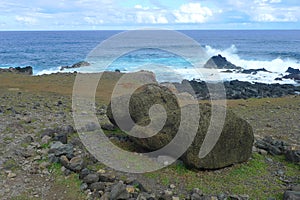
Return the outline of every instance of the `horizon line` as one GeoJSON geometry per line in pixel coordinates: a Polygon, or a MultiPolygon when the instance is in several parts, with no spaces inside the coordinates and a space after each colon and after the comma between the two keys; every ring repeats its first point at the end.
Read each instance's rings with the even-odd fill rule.
{"type": "MultiPolygon", "coordinates": [[[[36,29],[24,30],[20,29],[4,30],[0,30],[0,32],[30,32],[37,31],[35,32],[41,31],[39,32],[44,32],[49,31],[47,32],[56,31],[97,31],[127,31],[140,30],[144,30],[142,29],[138,29],[138,28],[136,29],[48,29],[50,30],[44,29],[36,29]]],[[[159,30],[165,30],[184,31],[300,31],[300,27],[299,29],[295,28],[297,29],[156,29],[159,30]]],[[[143,29],[145,30],[147,30],[147,29],[143,29]]],[[[155,30],[154,28],[153,30],[155,30]]]]}

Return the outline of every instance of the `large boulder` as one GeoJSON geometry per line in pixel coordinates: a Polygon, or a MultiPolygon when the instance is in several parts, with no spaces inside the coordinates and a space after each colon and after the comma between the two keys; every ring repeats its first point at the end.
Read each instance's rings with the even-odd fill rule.
{"type": "MultiPolygon", "coordinates": [[[[203,142],[210,124],[211,116],[211,109],[210,105],[199,104],[200,115],[199,128],[192,144],[182,156],[181,158],[188,167],[200,169],[216,169],[228,166],[236,163],[240,163],[248,160],[251,155],[254,138],[251,126],[244,120],[236,116],[233,112],[227,111],[225,124],[219,139],[210,153],[205,157],[201,159],[198,157],[200,148],[203,142]]],[[[149,108],[156,104],[162,104],[166,110],[167,119],[163,127],[155,136],[144,138],[130,137],[138,147],[150,151],[155,151],[166,145],[176,136],[181,119],[181,110],[174,94],[168,88],[155,84],[151,84],[142,87],[134,93],[131,97],[129,108],[130,114],[134,122],[140,125],[146,125],[150,123],[149,114],[149,108]]],[[[107,114],[111,122],[117,126],[111,111],[111,107],[109,104],[107,114]]],[[[190,135],[190,131],[187,127],[185,133],[187,139],[190,135]]],[[[185,105],[183,109],[189,109],[190,105],[185,105]]],[[[173,152],[167,152],[171,157],[173,152]]],[[[189,119],[193,119],[193,116],[189,116],[189,119]]],[[[181,144],[177,144],[179,149],[181,144]]],[[[117,97],[120,99],[123,97],[117,97]]]]}

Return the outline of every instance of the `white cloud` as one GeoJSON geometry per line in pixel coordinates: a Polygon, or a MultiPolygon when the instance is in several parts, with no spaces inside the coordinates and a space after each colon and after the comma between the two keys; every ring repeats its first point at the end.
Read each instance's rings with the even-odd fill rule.
{"type": "Polygon", "coordinates": [[[254,3],[262,6],[265,5],[272,4],[281,3],[281,0],[255,0],[254,3]]]}
{"type": "Polygon", "coordinates": [[[283,16],[277,16],[270,14],[260,14],[255,17],[254,20],[260,22],[297,22],[298,20],[294,15],[290,13],[287,13],[283,16]]]}
{"type": "Polygon", "coordinates": [[[144,8],[140,5],[135,5],[134,8],[137,9],[141,9],[144,8]]]}
{"type": "Polygon", "coordinates": [[[16,16],[15,19],[16,21],[26,24],[31,25],[35,25],[37,23],[37,19],[32,17],[24,16],[16,16]]]}
{"type": "Polygon", "coordinates": [[[280,22],[290,27],[294,24],[284,22],[298,22],[294,28],[298,28],[300,24],[300,6],[297,0],[229,0],[219,1],[215,0],[207,1],[190,0],[173,1],[175,3],[168,3],[172,1],[149,0],[147,1],[135,1],[135,4],[130,1],[118,0],[63,0],[59,1],[39,0],[32,0],[28,1],[20,0],[0,0],[0,8],[1,12],[0,25],[3,30],[15,29],[19,30],[24,29],[87,29],[94,27],[101,29],[104,27],[112,27],[113,29],[119,27],[133,27],[137,28],[146,25],[156,25],[169,28],[185,27],[187,29],[197,27],[214,27],[218,26],[226,28],[227,25],[236,23],[235,27],[239,27],[242,23],[257,24],[264,24],[258,27],[266,27],[273,22],[280,22]],[[187,2],[182,4],[179,2],[187,2]]]}
{"type": "Polygon", "coordinates": [[[281,0],[270,0],[270,3],[281,3],[281,0]]]}
{"type": "Polygon", "coordinates": [[[209,17],[210,17],[214,14],[213,13],[208,7],[202,7],[200,3],[190,3],[182,5],[178,10],[173,11],[174,16],[176,17],[175,22],[178,23],[203,23],[207,21],[209,17]]]}
{"type": "Polygon", "coordinates": [[[105,23],[104,22],[104,20],[96,18],[97,17],[84,17],[84,20],[89,24],[96,25],[105,23]]]}
{"type": "Polygon", "coordinates": [[[138,12],[137,11],[136,16],[137,23],[144,24],[165,24],[169,22],[167,18],[162,14],[157,14],[149,12],[138,12]]]}
{"type": "Polygon", "coordinates": [[[253,20],[259,22],[296,22],[298,21],[299,13],[298,15],[299,6],[298,8],[294,7],[279,7],[275,4],[273,3],[279,3],[282,1],[278,0],[261,0],[258,2],[256,2],[256,5],[251,7],[250,11],[248,11],[252,17],[253,20]]]}

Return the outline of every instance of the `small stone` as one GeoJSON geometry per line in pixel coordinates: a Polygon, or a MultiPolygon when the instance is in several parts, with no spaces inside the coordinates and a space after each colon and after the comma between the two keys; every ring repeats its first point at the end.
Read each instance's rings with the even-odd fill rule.
{"type": "Polygon", "coordinates": [[[48,157],[49,161],[52,163],[57,163],[61,160],[53,154],[49,154],[48,157]]]}
{"type": "Polygon", "coordinates": [[[64,155],[60,157],[60,162],[63,166],[67,168],[69,165],[69,159],[64,155]]]}
{"type": "Polygon", "coordinates": [[[79,174],[79,178],[82,179],[89,174],[90,174],[90,170],[86,168],[84,168],[84,170],[83,168],[79,174]]]}
{"type": "Polygon", "coordinates": [[[262,155],[267,155],[268,153],[266,150],[260,149],[259,148],[258,153],[262,155]]]}
{"type": "Polygon", "coordinates": [[[147,192],[146,188],[138,181],[136,180],[132,180],[134,181],[130,181],[129,184],[139,189],[139,191],[143,192],[147,192]]]}
{"type": "Polygon", "coordinates": [[[56,156],[66,155],[69,159],[73,157],[73,145],[69,144],[62,144],[62,143],[58,141],[59,142],[54,142],[51,146],[49,152],[50,154],[54,154],[56,156]]]}
{"type": "Polygon", "coordinates": [[[288,150],[285,155],[287,161],[295,163],[299,163],[300,161],[300,150],[288,150]]]}
{"type": "Polygon", "coordinates": [[[279,176],[283,176],[284,175],[284,171],[280,170],[278,170],[277,173],[279,176]]]}
{"type": "Polygon", "coordinates": [[[15,178],[17,175],[15,173],[11,172],[9,172],[7,176],[9,178],[15,178]]]}
{"type": "Polygon", "coordinates": [[[203,192],[198,188],[194,188],[192,191],[192,193],[195,193],[200,195],[201,197],[203,194],[203,192]]]}
{"type": "Polygon", "coordinates": [[[126,185],[120,182],[118,183],[112,187],[112,189],[110,195],[110,199],[127,199],[129,198],[129,194],[126,189],[126,185]]]}
{"type": "Polygon", "coordinates": [[[67,139],[67,134],[63,133],[59,133],[61,134],[57,134],[53,139],[54,141],[58,141],[64,144],[67,144],[68,140],[67,141],[68,137],[67,139]]]}
{"type": "Polygon", "coordinates": [[[137,198],[137,200],[153,200],[157,199],[155,196],[155,194],[149,194],[145,192],[143,192],[139,194],[137,198]]]}
{"type": "Polygon", "coordinates": [[[300,198],[300,192],[296,191],[285,191],[284,193],[283,200],[299,200],[300,198]]]}
{"type": "Polygon", "coordinates": [[[128,193],[134,193],[135,192],[135,188],[132,186],[127,186],[126,189],[128,193]]]}
{"type": "Polygon", "coordinates": [[[81,192],[82,191],[84,191],[89,188],[88,187],[87,183],[82,183],[80,187],[81,192]]]}
{"type": "Polygon", "coordinates": [[[173,184],[172,183],[169,187],[171,188],[169,189],[173,189],[177,187],[173,184]]]}
{"type": "Polygon", "coordinates": [[[273,162],[273,160],[272,159],[267,157],[266,160],[269,162],[273,162]]]}
{"type": "Polygon", "coordinates": [[[101,128],[104,130],[112,131],[116,130],[116,127],[112,124],[107,124],[109,123],[101,125],[101,128]]]}
{"type": "Polygon", "coordinates": [[[101,169],[100,169],[96,172],[100,174],[105,174],[107,172],[105,170],[101,169]]]}
{"type": "Polygon", "coordinates": [[[60,131],[63,133],[67,134],[68,135],[74,133],[75,133],[75,131],[74,127],[70,125],[66,125],[66,126],[61,127],[60,131]]]}
{"type": "Polygon", "coordinates": [[[173,195],[172,200],[180,200],[179,197],[174,196],[173,195]]]}
{"type": "Polygon", "coordinates": [[[99,181],[99,175],[97,174],[92,173],[90,174],[89,174],[83,178],[83,182],[88,183],[86,184],[91,184],[99,181]]]}
{"type": "Polygon", "coordinates": [[[39,164],[39,166],[40,169],[45,169],[49,167],[50,165],[50,163],[45,161],[39,164]]]}
{"type": "Polygon", "coordinates": [[[201,200],[202,199],[201,195],[197,194],[198,193],[193,193],[190,198],[192,200],[201,200]]]}
{"type": "Polygon", "coordinates": [[[39,155],[38,155],[34,157],[33,160],[34,161],[38,161],[42,159],[43,158],[39,155]]]}
{"type": "Polygon", "coordinates": [[[243,200],[248,200],[250,198],[249,195],[239,195],[240,199],[243,200]]]}
{"type": "Polygon", "coordinates": [[[114,175],[106,174],[102,174],[100,175],[99,176],[99,180],[102,182],[114,182],[115,180],[115,176],[114,175]]]}
{"type": "Polygon", "coordinates": [[[50,136],[46,135],[41,139],[41,144],[43,145],[48,144],[51,140],[52,138],[50,136]]]}
{"type": "Polygon", "coordinates": [[[75,172],[79,172],[83,169],[85,164],[84,165],[84,161],[80,156],[76,156],[78,157],[75,157],[70,160],[68,168],[73,171],[75,172]]]}
{"type": "Polygon", "coordinates": [[[252,148],[252,152],[258,152],[258,150],[254,145],[252,148]]]}
{"type": "Polygon", "coordinates": [[[27,136],[23,139],[23,143],[27,144],[31,144],[29,143],[34,142],[34,140],[32,136],[29,135],[27,136]]]}
{"type": "MultiPolygon", "coordinates": [[[[47,170],[49,169],[43,169],[42,172],[42,174],[46,175],[50,175],[49,171],[47,170]]],[[[46,180],[47,180],[47,179],[46,178],[46,180]]]]}
{"type": "Polygon", "coordinates": [[[218,197],[219,200],[227,200],[227,196],[224,194],[219,194],[218,197]]]}
{"type": "Polygon", "coordinates": [[[92,183],[89,187],[90,190],[93,191],[98,191],[103,190],[101,191],[105,190],[105,183],[101,182],[94,182],[96,183],[92,183]]]}
{"type": "Polygon", "coordinates": [[[110,200],[110,193],[109,192],[105,192],[101,197],[100,200],[110,200]]]}
{"type": "Polygon", "coordinates": [[[172,196],[173,194],[173,192],[169,190],[165,190],[164,193],[164,195],[168,196],[172,196]]]}
{"type": "Polygon", "coordinates": [[[63,165],[61,168],[61,172],[65,172],[66,169],[63,165]]]}
{"type": "Polygon", "coordinates": [[[291,190],[294,191],[299,191],[300,193],[300,184],[296,185],[291,186],[291,190]]]}

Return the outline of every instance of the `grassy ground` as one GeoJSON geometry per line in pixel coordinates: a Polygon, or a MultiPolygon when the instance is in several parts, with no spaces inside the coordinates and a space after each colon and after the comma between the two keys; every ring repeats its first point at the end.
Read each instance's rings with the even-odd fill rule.
{"type": "MultiPolygon", "coordinates": [[[[211,194],[229,193],[230,194],[247,194],[253,199],[266,199],[270,197],[281,199],[284,191],[290,183],[287,180],[298,184],[300,179],[299,175],[300,170],[299,165],[292,164],[285,161],[283,156],[260,155],[255,153],[247,163],[238,164],[231,167],[214,171],[194,171],[186,169],[182,164],[173,165],[156,172],[139,175],[132,175],[139,179],[145,186],[153,190],[160,190],[168,188],[171,183],[176,185],[175,191],[181,197],[185,196],[186,191],[196,188],[200,188],[204,193],[211,194]],[[278,174],[279,170],[284,173],[284,180],[278,174]]],[[[280,98],[272,99],[229,100],[227,103],[229,109],[233,110],[236,114],[245,119],[250,123],[253,128],[256,137],[262,137],[268,135],[290,142],[299,148],[300,134],[300,128],[299,124],[300,116],[300,96],[289,96],[280,98]]],[[[48,116],[48,112],[56,113],[63,111],[68,115],[71,110],[71,99],[75,74],[68,74],[37,76],[33,77],[20,75],[6,74],[0,74],[0,92],[8,94],[22,92],[31,101],[45,102],[50,105],[58,100],[62,100],[65,107],[61,108],[55,107],[46,111],[45,118],[32,117],[32,123],[28,124],[24,123],[20,120],[21,125],[27,133],[40,133],[37,129],[42,128],[48,124],[53,124],[57,123],[52,115],[48,116]]],[[[50,168],[53,180],[51,187],[51,193],[56,193],[60,195],[65,199],[85,199],[85,195],[79,190],[80,182],[76,174],[66,177],[62,174],[60,165],[52,165],[50,168]]],[[[99,104],[108,104],[112,89],[119,76],[109,73],[103,76],[96,93],[96,99],[99,104]]],[[[18,130],[9,126],[4,131],[7,136],[3,137],[6,143],[14,139],[10,133],[18,130]]],[[[12,165],[12,170],[18,170],[17,166],[14,160],[5,163],[5,165],[12,165]]],[[[99,163],[88,167],[93,169],[104,168],[104,166],[99,163]]],[[[25,193],[12,199],[27,199],[28,194],[25,193]]],[[[26,112],[18,100],[18,106],[14,106],[22,112],[26,112]]],[[[124,134],[119,131],[110,132],[106,130],[105,134],[124,134]]],[[[120,177],[126,178],[129,174],[121,174],[115,173],[120,177]]],[[[64,123],[74,123],[68,117],[64,123]]],[[[4,97],[0,102],[0,106],[5,101],[4,97]]],[[[15,104],[11,100],[4,103],[15,104]]],[[[50,195],[43,199],[52,199],[50,195]]],[[[61,123],[62,117],[57,120],[61,123]]],[[[129,145],[127,150],[131,150],[129,145]]],[[[36,112],[32,110],[31,113],[36,112]]]]}

